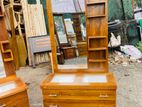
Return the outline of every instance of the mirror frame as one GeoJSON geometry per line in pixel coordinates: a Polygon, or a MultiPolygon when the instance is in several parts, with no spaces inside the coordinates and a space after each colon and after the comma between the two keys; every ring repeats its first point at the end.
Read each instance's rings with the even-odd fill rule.
{"type": "MultiPolygon", "coordinates": [[[[91,72],[94,70],[89,71],[91,70],[88,70],[88,68],[84,69],[85,68],[73,69],[72,68],[66,69],[59,69],[58,67],[57,54],[56,56],[57,50],[56,46],[55,33],[54,18],[53,14],[54,16],[54,14],[52,10],[52,0],[46,0],[47,13],[48,19],[48,26],[51,26],[49,27],[49,31],[51,46],[52,51],[51,56],[52,69],[52,73],[56,72],[57,73],[65,73],[80,72],[91,72]]],[[[88,61],[87,64],[88,66],[88,61]]]]}

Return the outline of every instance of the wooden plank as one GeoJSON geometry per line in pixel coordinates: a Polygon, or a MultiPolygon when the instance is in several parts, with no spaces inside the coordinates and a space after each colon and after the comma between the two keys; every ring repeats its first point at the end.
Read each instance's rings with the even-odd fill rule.
{"type": "Polygon", "coordinates": [[[25,23],[26,35],[26,39],[27,43],[28,53],[29,65],[33,64],[32,63],[32,60],[30,50],[28,41],[28,37],[34,36],[47,35],[47,31],[46,28],[44,15],[43,11],[43,7],[40,3],[40,1],[37,1],[38,4],[35,4],[29,5],[26,0],[21,0],[22,2],[23,11],[25,23]]]}
{"type": "Polygon", "coordinates": [[[15,33],[14,23],[13,12],[13,8],[11,7],[9,11],[10,11],[10,21],[11,25],[12,37],[10,39],[10,43],[13,54],[14,59],[14,63],[17,71],[19,68],[19,60],[18,49],[17,45],[18,46],[15,33]]]}
{"type": "Polygon", "coordinates": [[[50,37],[52,52],[52,57],[53,71],[51,72],[58,72],[57,56],[56,52],[57,53],[56,45],[55,36],[55,31],[54,24],[53,15],[52,11],[51,0],[46,0],[47,11],[48,19],[48,25],[50,26],[49,29],[50,37]]]}

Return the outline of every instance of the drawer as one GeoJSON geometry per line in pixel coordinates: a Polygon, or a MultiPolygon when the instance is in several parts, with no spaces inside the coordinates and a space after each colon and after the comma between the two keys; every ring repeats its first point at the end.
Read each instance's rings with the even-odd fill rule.
{"type": "Polygon", "coordinates": [[[81,103],[46,103],[45,102],[44,107],[116,107],[116,105],[115,104],[111,104],[107,102],[105,104],[104,102],[100,103],[99,102],[97,103],[85,103],[79,102],[81,103]]]}
{"type": "Polygon", "coordinates": [[[75,100],[80,101],[84,101],[89,102],[98,100],[96,101],[115,101],[116,99],[116,93],[115,91],[111,91],[103,90],[102,91],[98,90],[45,90],[43,91],[44,99],[44,100],[53,101],[51,100],[60,101],[64,101],[65,99],[69,101],[72,100],[77,101],[75,100]]]}
{"type": "Polygon", "coordinates": [[[65,50],[67,53],[73,53],[74,51],[74,49],[69,49],[65,50]]]}
{"type": "Polygon", "coordinates": [[[27,97],[27,92],[25,92],[27,91],[16,94],[12,96],[7,97],[2,99],[0,99],[0,105],[2,105],[2,107],[29,107],[28,96],[27,97]]]}

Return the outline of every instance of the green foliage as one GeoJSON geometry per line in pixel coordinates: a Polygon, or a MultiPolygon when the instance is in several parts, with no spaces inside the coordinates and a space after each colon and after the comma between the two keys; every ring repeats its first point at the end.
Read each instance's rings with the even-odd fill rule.
{"type": "Polygon", "coordinates": [[[137,44],[137,48],[142,52],[142,41],[137,44]]]}

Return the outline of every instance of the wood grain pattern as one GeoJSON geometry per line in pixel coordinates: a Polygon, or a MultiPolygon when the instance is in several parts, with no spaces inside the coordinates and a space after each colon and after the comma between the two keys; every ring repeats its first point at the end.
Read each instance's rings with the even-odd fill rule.
{"type": "Polygon", "coordinates": [[[21,80],[21,79],[15,77],[17,76],[9,76],[9,77],[2,79],[0,79],[0,88],[5,85],[7,85],[13,83],[15,84],[15,88],[4,92],[2,93],[0,93],[0,106],[9,107],[29,107],[29,104],[27,92],[27,87],[21,80]]]}
{"type": "Polygon", "coordinates": [[[70,83],[55,83],[51,82],[54,77],[54,76],[61,75],[67,75],[68,73],[58,73],[54,74],[50,74],[41,85],[45,107],[48,107],[47,104],[54,104],[62,107],[68,107],[70,103],[76,104],[71,106],[75,107],[78,105],[83,102],[86,106],[84,107],[89,107],[94,105],[95,107],[95,104],[101,105],[105,104],[109,106],[107,107],[115,107],[116,101],[116,85],[114,77],[111,73],[103,73],[99,74],[93,73],[90,74],[91,76],[96,75],[105,75],[107,78],[107,83],[88,83],[82,82],[82,77],[83,79],[84,75],[88,75],[88,73],[70,73],[68,74],[74,75],[76,76],[74,82],[70,83]],[[67,103],[63,106],[62,103],[67,103]],[[88,102],[88,106],[87,104],[88,102]]]}
{"type": "Polygon", "coordinates": [[[57,63],[57,57],[56,53],[57,53],[56,47],[55,34],[54,22],[53,17],[52,8],[51,4],[51,0],[47,0],[46,2],[47,8],[48,12],[47,10],[48,20],[48,26],[51,26],[49,27],[50,39],[52,51],[52,55],[53,63],[52,61],[53,65],[53,68],[56,73],[58,68],[57,63]]]}
{"type": "MultiPolygon", "coordinates": [[[[1,4],[0,7],[1,8],[0,11],[1,14],[0,19],[0,42],[9,41],[8,35],[8,31],[7,33],[4,19],[4,15],[3,11],[1,7],[1,4]]],[[[15,75],[15,67],[12,59],[12,61],[6,61],[5,63],[4,58],[4,54],[2,54],[3,61],[5,69],[6,74],[7,76],[11,75],[15,75]]],[[[2,45],[0,48],[0,49],[2,53],[2,45]]],[[[10,49],[10,46],[8,46],[8,49],[10,49]]]]}
{"type": "Polygon", "coordinates": [[[87,36],[88,42],[87,40],[88,46],[88,65],[89,69],[94,69],[95,71],[102,72],[108,72],[108,11],[107,9],[108,5],[107,0],[86,0],[86,20],[87,36]]]}

